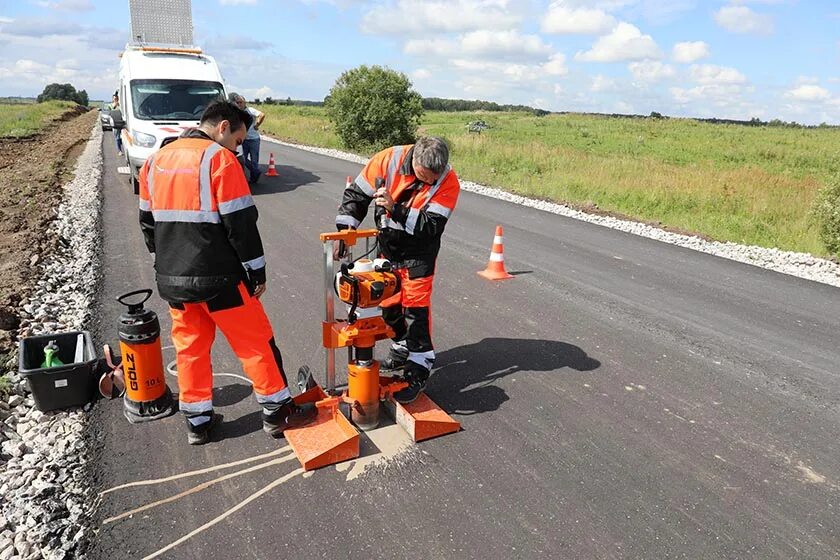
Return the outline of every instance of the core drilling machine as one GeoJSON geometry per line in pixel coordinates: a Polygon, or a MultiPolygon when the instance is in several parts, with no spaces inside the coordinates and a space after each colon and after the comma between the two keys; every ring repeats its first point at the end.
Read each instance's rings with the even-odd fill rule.
{"type": "Polygon", "coordinates": [[[400,377],[380,376],[379,363],[374,357],[374,346],[377,341],[390,338],[395,334],[382,318],[380,305],[398,301],[400,286],[399,277],[386,259],[359,259],[341,263],[339,272],[333,273],[333,244],[342,241],[350,253],[360,239],[365,239],[366,255],[370,253],[370,240],[378,234],[377,230],[347,230],[321,234],[324,256],[325,319],[322,324],[322,341],[326,351],[326,390],[317,384],[308,367],[302,367],[298,374],[298,383],[303,393],[294,399],[298,404],[315,403],[319,411],[318,420],[304,427],[286,430],[285,436],[306,471],[359,457],[359,433],[350,422],[363,431],[375,429],[379,424],[382,405],[416,442],[460,430],[460,424],[451,418],[424,394],[411,404],[399,404],[391,395],[408,385],[400,377]],[[335,349],[347,347],[348,384],[340,394],[336,390],[336,370],[335,349]],[[348,306],[347,320],[335,320],[335,296],[348,306]],[[342,408],[349,409],[346,416],[342,408]]]}

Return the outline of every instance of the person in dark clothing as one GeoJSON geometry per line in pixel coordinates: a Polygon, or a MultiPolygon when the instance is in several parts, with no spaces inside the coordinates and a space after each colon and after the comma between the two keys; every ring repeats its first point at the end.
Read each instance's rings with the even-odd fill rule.
{"type": "MultiPolygon", "coordinates": [[[[448,164],[448,147],[442,139],[431,137],[419,138],[416,144],[391,147],[373,156],[363,170],[345,190],[336,220],[337,229],[356,228],[366,216],[370,203],[375,202],[375,221],[379,229],[378,242],[382,256],[390,260],[401,280],[401,292],[381,305],[383,318],[395,332],[388,358],[382,362],[382,370],[401,370],[410,386],[394,394],[395,400],[405,403],[412,402],[424,389],[435,359],[431,335],[431,297],[437,257],[443,232],[457,202],[460,186],[456,173],[448,164]],[[383,186],[376,188],[378,178],[383,186]]],[[[343,249],[339,247],[336,256],[340,258],[343,249]]]]}
{"type": "Polygon", "coordinates": [[[257,224],[258,213],[243,172],[233,152],[243,140],[251,117],[233,104],[221,100],[207,107],[197,128],[186,131],[181,137],[149,157],[140,172],[140,224],[148,250],[155,255],[156,281],[161,298],[169,302],[178,373],[180,410],[186,415],[189,444],[202,444],[208,442],[213,421],[211,349],[217,327],[222,331],[253,384],[256,399],[262,407],[263,429],[274,437],[281,437],[286,428],[300,426],[313,421],[317,413],[314,407],[298,407],[293,401],[270,323],[259,300],[266,290],[265,256],[257,224]]]}

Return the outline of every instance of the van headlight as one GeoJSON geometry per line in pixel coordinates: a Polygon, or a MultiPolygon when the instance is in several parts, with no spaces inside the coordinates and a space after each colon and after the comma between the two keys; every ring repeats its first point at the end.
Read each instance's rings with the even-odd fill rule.
{"type": "Polygon", "coordinates": [[[141,147],[148,148],[154,147],[156,140],[155,136],[136,131],[133,134],[133,142],[137,145],[141,147]]]}

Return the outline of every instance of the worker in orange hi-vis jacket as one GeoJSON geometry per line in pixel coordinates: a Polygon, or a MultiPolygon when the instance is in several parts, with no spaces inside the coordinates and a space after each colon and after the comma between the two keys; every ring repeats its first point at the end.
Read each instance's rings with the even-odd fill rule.
{"type": "Polygon", "coordinates": [[[202,116],[199,127],[185,132],[181,137],[150,156],[140,172],[139,219],[147,247],[155,256],[156,283],[161,297],[169,303],[178,374],[180,410],[186,415],[189,444],[202,444],[208,442],[213,421],[211,348],[217,327],[222,331],[252,382],[257,401],[262,407],[263,429],[274,437],[282,437],[284,429],[304,425],[316,419],[317,411],[312,406],[300,407],[294,405],[270,323],[259,300],[266,288],[265,258],[257,223],[258,212],[242,169],[236,158],[235,149],[242,143],[252,117],[232,103],[220,100],[208,106],[202,116]]]}
{"type": "MultiPolygon", "coordinates": [[[[402,370],[408,387],[394,394],[394,398],[401,403],[413,402],[425,388],[435,357],[431,336],[431,299],[436,261],[444,228],[456,205],[460,190],[459,179],[448,163],[449,149],[441,138],[423,137],[413,145],[395,146],[375,154],[352,183],[346,187],[336,220],[337,229],[356,228],[365,218],[372,200],[375,204],[375,221],[379,229],[378,242],[381,255],[391,261],[401,280],[401,293],[382,303],[383,318],[395,333],[388,357],[380,364],[383,370],[402,370]]],[[[334,253],[337,258],[344,256],[345,250],[340,244],[334,253]]]]}

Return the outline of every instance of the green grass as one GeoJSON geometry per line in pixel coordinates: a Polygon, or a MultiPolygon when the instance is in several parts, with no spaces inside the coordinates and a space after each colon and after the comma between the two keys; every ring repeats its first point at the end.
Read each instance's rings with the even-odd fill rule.
{"type": "MultiPolygon", "coordinates": [[[[840,129],[796,129],[712,124],[680,119],[637,119],[574,115],[553,115],[538,117],[525,113],[457,113],[427,112],[419,132],[442,136],[450,142],[452,163],[460,177],[524,195],[578,205],[586,205],[718,239],[828,256],[808,213],[818,190],[840,172],[840,129]],[[479,135],[467,132],[467,122],[483,119],[491,128],[479,135]]],[[[290,141],[333,148],[342,148],[321,107],[261,106],[268,116],[262,128],[266,133],[290,141]]]]}
{"type": "Polygon", "coordinates": [[[72,108],[78,106],[74,103],[61,101],[50,101],[45,103],[15,104],[0,104],[0,137],[24,137],[33,134],[72,108]]]}

